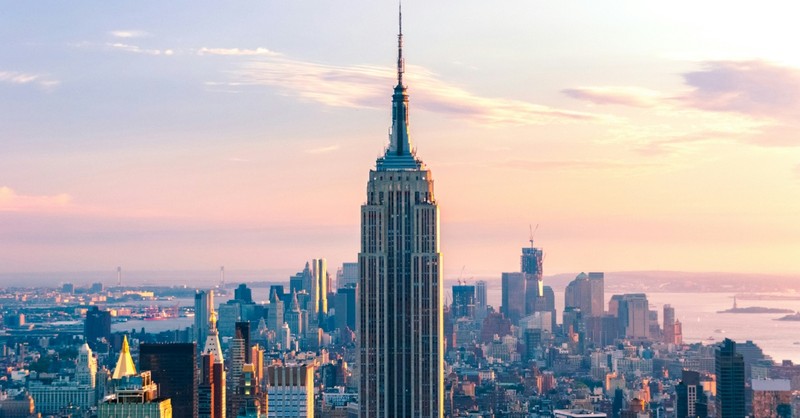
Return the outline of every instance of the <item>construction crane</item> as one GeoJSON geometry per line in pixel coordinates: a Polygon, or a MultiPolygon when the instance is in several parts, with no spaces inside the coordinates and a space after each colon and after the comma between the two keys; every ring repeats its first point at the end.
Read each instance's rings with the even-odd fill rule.
{"type": "Polygon", "coordinates": [[[537,230],[538,230],[539,225],[538,223],[534,229],[531,225],[530,223],[529,225],[530,234],[529,241],[532,249],[533,247],[534,249],[534,236],[537,230]]]}

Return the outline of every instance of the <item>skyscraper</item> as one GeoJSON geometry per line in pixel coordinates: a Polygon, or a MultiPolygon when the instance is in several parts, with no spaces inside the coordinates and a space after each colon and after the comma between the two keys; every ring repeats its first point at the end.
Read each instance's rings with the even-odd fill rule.
{"type": "Polygon", "coordinates": [[[96,306],[92,306],[90,310],[87,311],[85,321],[84,334],[85,340],[93,350],[97,350],[101,340],[110,341],[111,337],[111,316],[109,311],[101,310],[96,306]]]}
{"type": "MultiPolygon", "coordinates": [[[[241,328],[237,326],[234,337],[229,344],[229,363],[228,368],[226,396],[227,396],[227,416],[235,416],[239,408],[239,391],[242,381],[242,370],[245,363],[246,352],[248,352],[243,334],[241,328]]],[[[237,325],[243,323],[237,321],[237,325]]]]}
{"type": "Polygon", "coordinates": [[[612,298],[612,301],[617,301],[617,314],[619,322],[619,332],[627,338],[634,339],[646,339],[650,337],[649,320],[649,304],[645,294],[625,294],[616,299],[612,298]]]}
{"type": "Polygon", "coordinates": [[[358,262],[345,262],[342,266],[337,272],[337,287],[340,289],[348,286],[357,284],[359,275],[358,266],[358,262]]]}
{"type": "Polygon", "coordinates": [[[192,343],[180,343],[156,344],[142,343],[139,347],[139,369],[143,371],[149,370],[154,381],[159,385],[159,397],[167,397],[172,399],[172,412],[174,418],[198,418],[197,401],[197,387],[195,383],[195,377],[197,364],[196,355],[196,345],[192,343]]]}
{"type": "Polygon", "coordinates": [[[476,282],[475,288],[476,292],[476,308],[486,308],[487,304],[487,285],[486,281],[481,280],[476,282]]]}
{"type": "Polygon", "coordinates": [[[198,387],[198,418],[216,418],[214,414],[215,409],[214,402],[214,378],[213,374],[214,366],[214,358],[213,354],[201,354],[200,379],[198,387]]]}
{"type": "Polygon", "coordinates": [[[336,326],[342,334],[347,329],[355,332],[356,326],[356,300],[357,291],[356,284],[352,284],[347,286],[341,286],[337,291],[335,306],[336,318],[336,326]]]}
{"type": "Polygon", "coordinates": [[[209,355],[213,359],[213,363],[210,374],[213,376],[213,385],[211,385],[213,409],[212,418],[226,418],[226,378],[223,354],[219,339],[217,328],[217,319],[216,312],[211,311],[209,321],[209,334],[206,341],[203,355],[209,355]]]}
{"type": "Polygon", "coordinates": [[[475,314],[475,286],[467,285],[456,285],[452,286],[453,300],[451,308],[451,313],[454,319],[461,318],[474,318],[475,314]]]}
{"type": "Polygon", "coordinates": [[[502,273],[502,302],[501,311],[513,324],[517,324],[520,318],[524,317],[526,312],[526,277],[525,273],[509,272],[511,273],[502,273]]]}
{"type": "Polygon", "coordinates": [[[359,286],[360,414],[362,418],[385,417],[442,417],[444,410],[444,349],[441,283],[441,255],[439,251],[439,212],[433,193],[433,183],[430,170],[417,158],[408,133],[408,93],[403,81],[402,29],[398,41],[397,81],[392,98],[392,126],[389,145],[370,173],[367,188],[367,202],[361,208],[361,251],[359,255],[360,282],[359,286]]]}
{"type": "Polygon", "coordinates": [[[241,283],[234,291],[234,299],[239,301],[244,304],[245,303],[253,303],[252,296],[252,290],[246,286],[248,285],[241,283]]]}
{"type": "Polygon", "coordinates": [[[670,344],[675,344],[675,311],[673,307],[666,303],[663,307],[663,339],[665,343],[670,344]]]}
{"type": "Polygon", "coordinates": [[[328,307],[327,294],[328,296],[327,277],[327,263],[325,258],[312,260],[312,271],[314,279],[313,289],[314,303],[314,320],[319,319],[321,323],[321,318],[325,315],[327,315],[328,307]]]}
{"type": "Polygon", "coordinates": [[[745,401],[745,381],[744,360],[742,354],[736,352],[736,342],[726,338],[715,350],[716,390],[717,388],[716,405],[717,416],[721,418],[742,418],[746,416],[745,401]]]}
{"type": "Polygon", "coordinates": [[[682,372],[682,377],[681,381],[675,388],[677,397],[676,414],[676,418],[703,418],[707,417],[707,399],[704,393],[703,387],[700,382],[700,377],[698,372],[684,369],[682,372]]]}
{"type": "Polygon", "coordinates": [[[268,306],[266,324],[269,329],[277,332],[281,328],[284,323],[284,303],[279,297],[276,291],[272,291],[270,297],[270,303],[268,306]]]}
{"type": "Polygon", "coordinates": [[[85,343],[80,347],[79,351],[75,375],[78,384],[95,388],[96,384],[97,364],[97,360],[93,355],[92,351],[88,345],[85,343]]]}
{"type": "Polygon", "coordinates": [[[590,272],[589,274],[581,273],[571,282],[570,282],[565,290],[565,307],[579,308],[585,317],[598,317],[604,315],[604,273],[600,272],[590,272]]]}
{"type": "Polygon", "coordinates": [[[543,249],[533,247],[533,241],[531,238],[531,247],[527,248],[522,248],[521,263],[521,272],[526,274],[526,302],[527,300],[526,314],[530,314],[535,311],[532,306],[536,298],[543,296],[543,249]]]}
{"type": "Polygon", "coordinates": [[[605,312],[604,285],[604,272],[589,272],[588,276],[589,280],[589,286],[590,294],[589,296],[591,311],[587,313],[591,317],[599,317],[603,316],[605,312]]]}
{"type": "Polygon", "coordinates": [[[269,403],[268,418],[314,418],[314,378],[315,366],[310,364],[302,364],[284,365],[274,364],[267,367],[268,393],[267,399],[269,403]]]}
{"type": "Polygon", "coordinates": [[[214,294],[212,289],[207,291],[197,291],[195,297],[194,338],[198,346],[198,354],[203,351],[203,347],[208,335],[209,321],[210,312],[214,309],[214,294]]]}

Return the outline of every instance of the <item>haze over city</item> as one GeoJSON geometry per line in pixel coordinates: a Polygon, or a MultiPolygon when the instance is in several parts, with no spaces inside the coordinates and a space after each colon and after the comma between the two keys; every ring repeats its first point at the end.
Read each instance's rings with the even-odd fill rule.
{"type": "MultiPolygon", "coordinates": [[[[412,141],[433,173],[441,216],[441,247],[446,275],[495,275],[519,267],[519,248],[527,244],[530,225],[539,225],[534,241],[546,251],[545,274],[585,271],[660,270],[800,274],[800,141],[796,135],[800,101],[797,6],[682,2],[507,2],[444,1],[404,3],[412,141]]],[[[386,146],[394,68],[395,9],[379,2],[130,3],[8,2],[0,23],[0,203],[0,273],[64,271],[163,270],[272,269],[296,271],[311,257],[327,257],[331,265],[357,260],[360,216],[368,170],[386,146]]]]}

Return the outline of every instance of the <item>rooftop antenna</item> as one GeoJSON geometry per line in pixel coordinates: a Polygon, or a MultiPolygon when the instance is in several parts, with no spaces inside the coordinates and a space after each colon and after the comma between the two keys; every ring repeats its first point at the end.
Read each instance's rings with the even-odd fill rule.
{"type": "Polygon", "coordinates": [[[401,2],[398,2],[399,6],[399,16],[398,49],[397,73],[398,81],[398,85],[402,85],[402,81],[404,70],[404,61],[402,53],[403,40],[402,27],[402,6],[401,2]]]}
{"type": "Polygon", "coordinates": [[[116,270],[117,272],[117,286],[120,287],[121,287],[121,281],[122,275],[121,266],[118,266],[116,270]]]}

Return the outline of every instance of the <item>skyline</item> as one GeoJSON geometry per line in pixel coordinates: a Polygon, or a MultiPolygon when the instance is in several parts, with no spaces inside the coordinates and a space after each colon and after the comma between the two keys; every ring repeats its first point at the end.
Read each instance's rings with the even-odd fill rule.
{"type": "MultiPolygon", "coordinates": [[[[249,3],[219,7],[207,2],[192,10],[161,4],[143,10],[99,3],[15,5],[8,8],[0,33],[10,44],[0,54],[0,147],[0,273],[113,269],[118,264],[129,270],[278,269],[299,270],[307,259],[324,256],[335,266],[358,255],[358,209],[363,200],[365,172],[386,145],[394,64],[394,8],[352,0],[342,7],[293,3],[249,3]]],[[[540,224],[535,243],[545,250],[544,275],[577,271],[661,270],[800,274],[798,232],[800,157],[793,119],[800,110],[800,61],[788,45],[796,35],[787,10],[725,9],[726,18],[707,22],[716,4],[665,6],[616,3],[610,7],[569,2],[553,6],[513,2],[501,10],[478,2],[404,3],[405,45],[413,141],[436,176],[446,274],[484,275],[516,270],[531,224],[540,224]],[[770,23],[744,35],[740,28],[751,20],[770,23]]]]}

